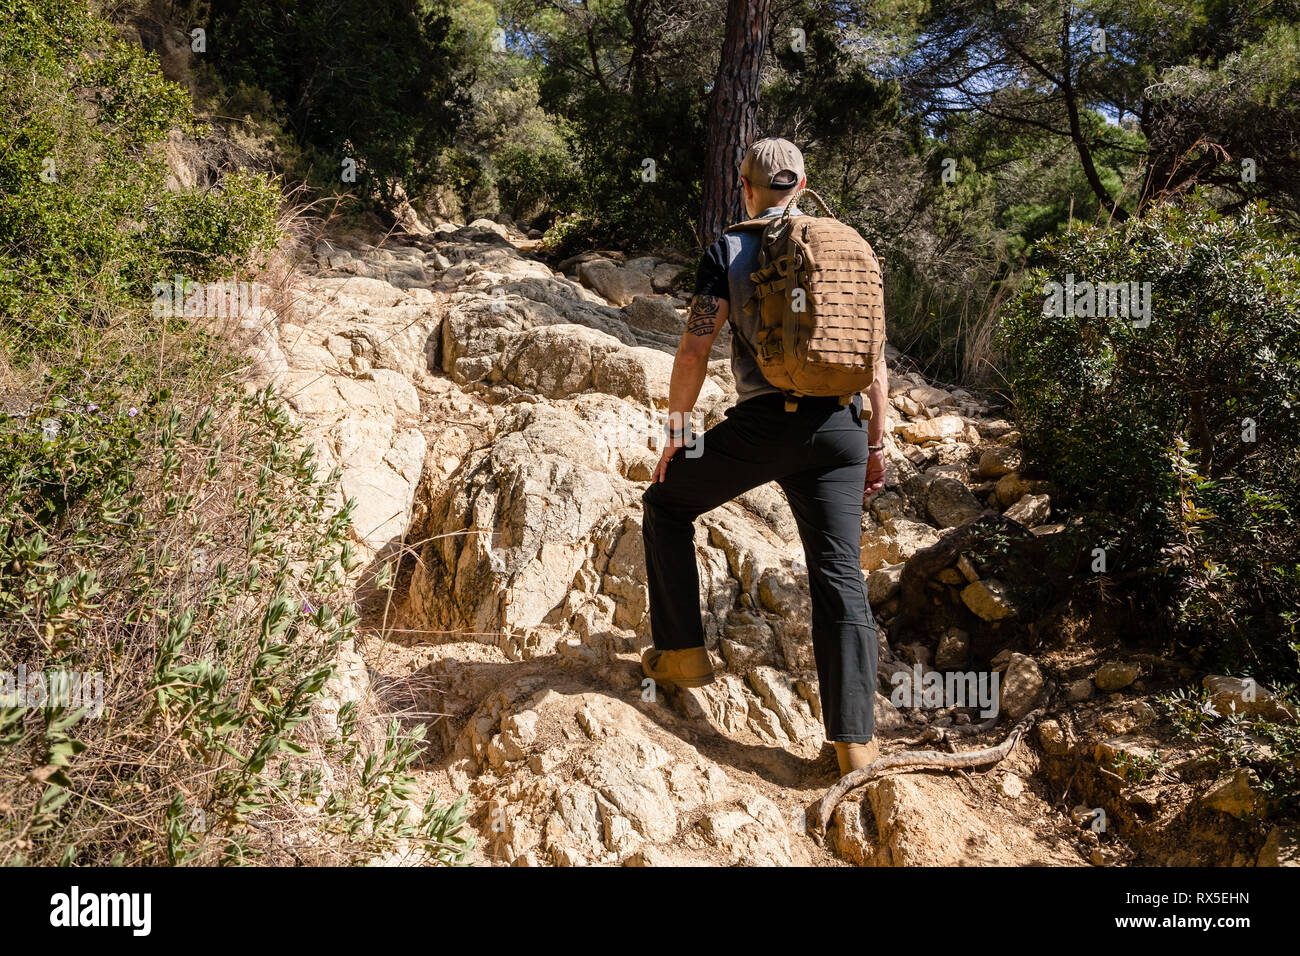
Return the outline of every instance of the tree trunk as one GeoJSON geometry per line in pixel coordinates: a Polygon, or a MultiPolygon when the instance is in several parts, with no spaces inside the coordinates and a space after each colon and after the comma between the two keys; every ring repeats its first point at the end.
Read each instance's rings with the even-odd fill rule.
{"type": "Polygon", "coordinates": [[[745,217],[738,169],[745,151],[755,134],[759,87],[759,72],[766,41],[771,0],[728,0],[725,37],[707,115],[706,169],[704,177],[702,208],[697,232],[701,244],[707,246],[720,236],[727,225],[745,217]]]}

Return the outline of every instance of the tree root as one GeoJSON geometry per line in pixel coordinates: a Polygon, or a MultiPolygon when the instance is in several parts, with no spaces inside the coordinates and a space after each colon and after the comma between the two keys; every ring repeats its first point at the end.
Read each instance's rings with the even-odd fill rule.
{"type": "Polygon", "coordinates": [[[813,817],[819,834],[825,834],[834,810],[849,792],[890,770],[934,767],[955,770],[999,762],[1007,756],[1048,707],[1046,694],[1034,708],[1017,722],[1003,742],[995,746],[973,751],[950,753],[935,751],[919,751],[901,752],[881,757],[866,767],[852,771],[844,776],[828,790],[816,807],[813,817]]]}

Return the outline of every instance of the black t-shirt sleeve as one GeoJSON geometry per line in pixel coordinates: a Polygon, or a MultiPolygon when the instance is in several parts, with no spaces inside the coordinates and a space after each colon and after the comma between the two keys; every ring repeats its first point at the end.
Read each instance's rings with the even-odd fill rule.
{"type": "Polygon", "coordinates": [[[728,271],[724,240],[720,238],[709,247],[702,258],[696,272],[695,294],[712,296],[729,301],[728,271]]]}

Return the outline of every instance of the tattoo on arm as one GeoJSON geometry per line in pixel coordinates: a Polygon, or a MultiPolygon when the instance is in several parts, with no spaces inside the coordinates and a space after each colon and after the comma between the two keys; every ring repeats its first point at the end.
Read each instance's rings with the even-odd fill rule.
{"type": "Polygon", "coordinates": [[[698,336],[712,335],[717,330],[717,320],[719,308],[719,297],[708,295],[695,295],[692,300],[688,316],[686,330],[691,334],[698,336]]]}

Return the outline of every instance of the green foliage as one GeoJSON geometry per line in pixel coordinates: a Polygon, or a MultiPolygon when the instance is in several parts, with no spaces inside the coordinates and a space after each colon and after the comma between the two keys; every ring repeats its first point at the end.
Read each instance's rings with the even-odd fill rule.
{"type": "Polygon", "coordinates": [[[716,8],[681,5],[669,11],[654,6],[601,0],[582,7],[505,3],[503,18],[516,48],[529,50],[530,57],[516,56],[509,84],[520,90],[528,88],[519,77],[535,76],[538,106],[549,119],[550,131],[542,141],[509,144],[496,155],[506,190],[522,184],[529,193],[551,192],[559,206],[548,220],[547,244],[559,254],[584,246],[600,245],[692,247],[701,194],[708,84],[716,67],[715,55],[700,56],[702,50],[715,50],[719,40],[709,33],[716,8]],[[533,168],[523,177],[529,159],[517,146],[526,145],[533,155],[533,168]]]}
{"type": "MultiPolygon", "coordinates": [[[[1250,769],[1259,781],[1254,788],[1263,800],[1261,811],[1291,814],[1300,808],[1300,725],[1293,720],[1275,720],[1256,714],[1252,715],[1233,713],[1224,716],[1217,713],[1209,693],[1200,688],[1178,690],[1160,697],[1159,704],[1172,723],[1179,738],[1208,746],[1208,758],[1220,772],[1241,768],[1250,769]]],[[[1274,696],[1280,706],[1296,707],[1294,690],[1286,690],[1274,696]]]]}
{"type": "Polygon", "coordinates": [[[1164,766],[1158,751],[1150,755],[1135,754],[1121,751],[1115,757],[1113,762],[1116,771],[1127,780],[1137,784],[1141,784],[1152,778],[1162,770],[1164,766]]]}
{"type": "Polygon", "coordinates": [[[1194,644],[1226,658],[1295,672],[1296,608],[1300,606],[1300,498],[1292,469],[1300,443],[1300,249],[1263,207],[1249,207],[1239,216],[1222,216],[1198,193],[1182,204],[1162,206],[1116,230],[1079,226],[1045,248],[1051,265],[1032,272],[1003,315],[1000,339],[1013,363],[1007,376],[1031,458],[1080,503],[1108,515],[1123,528],[1122,545],[1111,556],[1111,568],[1126,577],[1155,575],[1154,591],[1194,644]],[[1082,304],[1056,316],[1046,305],[1049,280],[1064,284],[1068,275],[1076,282],[1150,283],[1150,325],[1135,317],[1099,314],[1082,304]]]}
{"type": "Polygon", "coordinates": [[[194,129],[186,91],[163,80],[151,56],[119,40],[83,6],[58,0],[6,0],[0,44],[0,431],[0,816],[0,862],[69,865],[359,861],[419,848],[434,862],[457,863],[466,851],[462,806],[415,805],[409,768],[422,749],[423,730],[390,727],[379,750],[363,746],[356,709],[345,705],[333,724],[319,706],[357,623],[344,576],[357,562],[349,541],[350,504],[340,501],[336,473],[323,477],[284,407],[270,391],[247,395],[234,384],[239,366],[219,328],[151,311],[153,284],[256,276],[280,238],[278,183],[247,172],[231,172],[213,190],[168,190],[161,143],[171,129],[194,129]],[[76,699],[31,700],[16,678],[22,672],[62,680],[76,675],[76,699]],[[334,762],[328,786],[321,768],[334,762]]]}
{"type": "Polygon", "coordinates": [[[231,175],[213,192],[169,192],[165,187],[167,168],[158,145],[171,128],[194,129],[185,90],[161,78],[154,57],[117,39],[81,5],[67,0],[8,0],[2,13],[8,26],[0,36],[0,237],[0,314],[3,343],[16,360],[27,363],[43,348],[68,346],[78,321],[108,322],[113,314],[147,300],[153,283],[181,274],[192,280],[235,279],[234,263],[251,261],[277,243],[279,195],[273,184],[258,177],[231,175]]]}
{"type": "Polygon", "coordinates": [[[414,196],[432,185],[440,150],[450,143],[468,104],[465,54],[476,44],[457,27],[446,4],[387,0],[347,0],[327,5],[296,0],[273,4],[235,0],[217,0],[212,5],[211,51],[218,72],[232,83],[260,87],[283,106],[287,123],[299,140],[329,162],[334,182],[351,189],[340,181],[341,165],[346,158],[357,160],[357,190],[391,204],[399,184],[414,196]]]}
{"type": "Polygon", "coordinates": [[[67,388],[28,415],[0,421],[5,453],[0,520],[0,617],[6,622],[0,670],[97,675],[100,699],[4,711],[0,788],[9,811],[0,823],[0,857],[31,863],[99,864],[121,854],[134,863],[247,862],[269,852],[318,861],[322,851],[293,847],[305,825],[336,835],[327,852],[331,862],[361,862],[413,841],[449,863],[465,849],[456,817],[430,803],[417,813],[399,805],[413,794],[407,769],[417,756],[424,729],[408,735],[391,726],[383,750],[362,754],[354,708],[340,714],[338,732],[314,752],[309,748],[320,732],[307,733],[341,647],[353,638],[358,617],[347,601],[346,574],[356,563],[348,538],[351,504],[336,508],[338,472],[322,476],[282,405],[267,391],[241,396],[234,387],[207,400],[159,403],[150,411],[98,404],[67,388]],[[322,786],[318,763],[326,757],[360,769],[341,784],[322,786]],[[261,836],[269,827],[281,831],[288,848],[261,836]]]}

